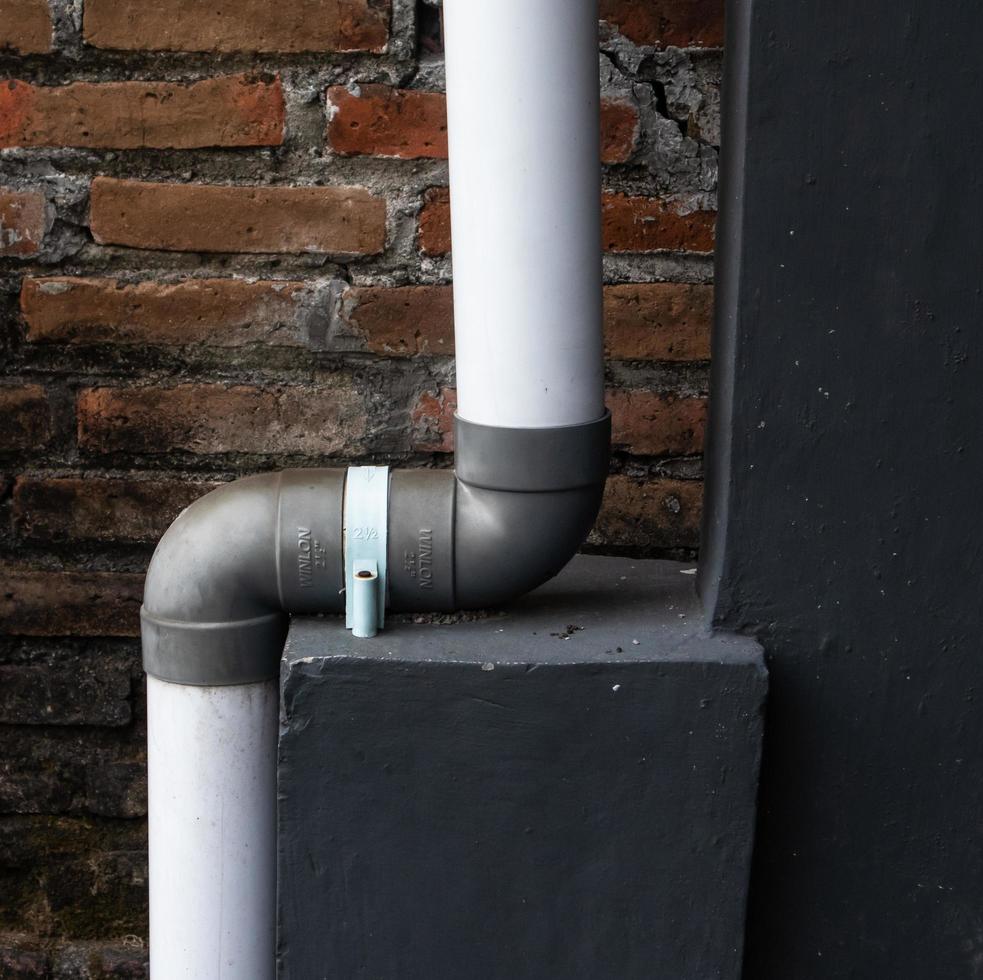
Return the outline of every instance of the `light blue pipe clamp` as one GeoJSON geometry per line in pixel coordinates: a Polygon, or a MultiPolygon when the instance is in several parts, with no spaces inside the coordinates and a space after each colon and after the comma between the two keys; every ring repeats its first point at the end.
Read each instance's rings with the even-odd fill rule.
{"type": "Polygon", "coordinates": [[[344,550],[346,627],[353,630],[354,636],[371,637],[384,626],[387,568],[387,540],[389,485],[389,468],[385,466],[348,467],[344,503],[344,550]]]}

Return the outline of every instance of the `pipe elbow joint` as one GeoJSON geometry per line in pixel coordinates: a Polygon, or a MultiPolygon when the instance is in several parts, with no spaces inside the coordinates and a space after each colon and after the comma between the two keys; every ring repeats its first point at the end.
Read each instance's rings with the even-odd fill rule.
{"type": "Polygon", "coordinates": [[[589,533],[598,512],[608,468],[610,440],[610,414],[584,425],[534,429],[491,427],[456,418],[456,471],[411,470],[393,473],[390,486],[388,544],[388,606],[395,611],[447,611],[484,608],[507,602],[540,585],[562,569],[589,533]]]}
{"type": "Polygon", "coordinates": [[[458,419],[456,472],[458,483],[455,522],[455,598],[459,608],[478,608],[497,605],[520,596],[557,574],[580,547],[593,525],[599,509],[608,468],[610,437],[609,413],[589,424],[547,429],[502,429],[477,425],[458,419]]]}
{"type": "Polygon", "coordinates": [[[147,572],[141,618],[143,656],[146,672],[166,681],[203,686],[250,683],[275,676],[287,629],[287,612],[333,611],[342,608],[341,505],[345,474],[343,470],[309,469],[251,476],[229,483],[201,497],[180,514],[159,542],[147,572]]]}
{"type": "MultiPolygon", "coordinates": [[[[180,515],[161,539],[148,570],[141,613],[144,665],[149,674],[174,683],[211,686],[251,683],[276,676],[289,615],[344,611],[345,470],[308,469],[253,476],[230,483],[202,497],[180,515]]],[[[611,416],[584,425],[538,429],[496,428],[457,419],[457,471],[409,470],[392,472],[388,490],[386,605],[394,612],[447,611],[492,607],[520,596],[558,573],[585,539],[597,515],[608,467],[611,416]]]]}

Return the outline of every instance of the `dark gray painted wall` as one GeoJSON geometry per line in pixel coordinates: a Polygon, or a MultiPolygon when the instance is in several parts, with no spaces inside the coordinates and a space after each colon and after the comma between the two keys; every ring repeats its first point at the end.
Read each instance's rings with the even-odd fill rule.
{"type": "Polygon", "coordinates": [[[729,6],[728,75],[707,521],[701,586],[711,617],[724,627],[752,629],[766,645],[771,683],[746,959],[747,980],[830,978],[970,978],[983,976],[983,655],[980,642],[983,557],[983,180],[983,6],[978,1],[734,0],[729,6]]]}

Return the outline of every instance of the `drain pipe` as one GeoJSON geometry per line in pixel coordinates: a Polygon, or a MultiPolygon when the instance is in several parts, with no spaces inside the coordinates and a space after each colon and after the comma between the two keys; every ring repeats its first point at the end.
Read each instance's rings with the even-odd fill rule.
{"type": "Polygon", "coordinates": [[[385,611],[437,611],[494,606],[524,593],[556,574],[580,546],[597,515],[608,465],[610,421],[603,404],[600,271],[597,0],[444,0],[459,409],[454,472],[366,467],[296,470],[250,477],[217,489],[185,510],[162,538],[148,570],[141,618],[148,697],[151,970],[156,980],[269,980],[275,973],[275,761],[279,666],[289,615],[344,611],[355,636],[374,635],[385,611]]]}
{"type": "Polygon", "coordinates": [[[595,5],[581,0],[445,0],[444,11],[452,219],[456,361],[460,415],[469,421],[497,427],[549,427],[589,423],[603,416],[601,324],[597,18],[595,5]]]}

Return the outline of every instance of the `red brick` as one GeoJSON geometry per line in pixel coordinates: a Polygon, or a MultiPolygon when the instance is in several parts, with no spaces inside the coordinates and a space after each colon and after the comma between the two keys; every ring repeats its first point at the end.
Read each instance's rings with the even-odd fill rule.
{"type": "Polygon", "coordinates": [[[600,16],[632,41],[641,45],[688,47],[722,47],[724,42],[724,0],[600,0],[600,16]]]}
{"type": "Polygon", "coordinates": [[[405,158],[429,158],[446,159],[448,154],[445,98],[442,93],[412,90],[400,90],[384,85],[361,85],[358,96],[343,86],[335,86],[328,89],[326,94],[329,112],[327,132],[329,144],[336,152],[347,155],[358,154],[405,158]]]}
{"type": "Polygon", "coordinates": [[[692,455],[702,452],[706,418],[706,399],[693,397],[680,397],[641,390],[637,391],[612,390],[607,393],[606,402],[612,414],[612,442],[616,448],[622,448],[635,455],[692,455]]]}
{"type": "Polygon", "coordinates": [[[144,480],[132,479],[19,477],[15,484],[13,494],[13,524],[19,535],[26,539],[41,541],[61,540],[139,543],[156,541],[182,509],[218,485],[213,483],[198,484],[185,480],[144,480]]]}
{"type": "Polygon", "coordinates": [[[235,147],[281,145],[285,115],[283,93],[279,78],[262,79],[245,73],[189,83],[127,81],[98,83],[81,82],[60,86],[36,86],[14,79],[0,85],[0,147],[60,146],[126,149],[145,147],[179,149],[218,146],[235,147]]]}
{"type": "Polygon", "coordinates": [[[331,385],[258,388],[246,385],[184,384],[169,388],[85,388],[78,396],[78,441],[84,451],[97,453],[132,452],[155,454],[176,450],[197,454],[234,453],[327,455],[359,452],[367,423],[365,407],[348,378],[339,378],[331,385]]]}
{"type": "Polygon", "coordinates": [[[320,314],[304,283],[292,281],[248,281],[233,279],[191,279],[169,285],[151,281],[129,284],[106,278],[49,277],[24,279],[22,286],[21,307],[27,327],[27,339],[32,343],[202,345],[214,347],[240,346],[259,342],[279,346],[303,346],[312,319],[320,314]]]}
{"type": "MultiPolygon", "coordinates": [[[[706,360],[710,357],[709,340],[713,309],[713,287],[699,284],[645,283],[608,286],[604,288],[605,339],[606,356],[612,359],[685,362],[706,360]]],[[[448,286],[409,286],[405,287],[348,287],[342,295],[341,314],[346,327],[364,340],[367,349],[384,355],[454,354],[452,289],[448,286]]]]}
{"type": "MultiPolygon", "coordinates": [[[[713,250],[716,212],[696,211],[682,216],[672,206],[657,198],[627,196],[619,193],[604,193],[601,200],[603,245],[607,252],[648,252],[662,250],[709,252],[713,250]]],[[[446,255],[451,249],[449,192],[447,188],[435,187],[425,193],[419,221],[419,244],[424,253],[430,255],[446,255]]]]}
{"type": "Polygon", "coordinates": [[[608,478],[600,513],[590,539],[592,544],[616,548],[651,549],[698,548],[702,503],[702,483],[695,481],[683,481],[663,479],[640,480],[619,474],[608,478]]]}
{"type": "Polygon", "coordinates": [[[385,248],[385,200],[360,187],[281,187],[155,183],[99,177],[92,182],[90,223],[93,236],[98,243],[124,245],[137,248],[201,252],[295,253],[310,252],[347,256],[377,254],[385,248]]]}
{"type": "MultiPolygon", "coordinates": [[[[326,95],[329,110],[328,141],[334,151],[346,155],[370,155],[390,157],[446,159],[448,155],[446,101],[443,93],[427,91],[396,89],[385,85],[360,85],[357,95],[341,85],[328,88],[326,95]]],[[[634,151],[639,122],[637,110],[629,104],[604,101],[601,105],[601,157],[605,163],[625,162],[634,151]]]]}
{"type": "Polygon", "coordinates": [[[635,107],[628,103],[601,101],[600,113],[601,162],[607,164],[625,163],[635,151],[640,122],[638,113],[635,107]]]}
{"type": "Polygon", "coordinates": [[[433,187],[425,192],[419,219],[419,246],[426,255],[443,255],[449,253],[451,249],[450,203],[448,187],[433,187]]]}
{"type": "Polygon", "coordinates": [[[47,228],[47,207],[44,195],[37,190],[18,190],[0,187],[0,256],[30,257],[38,254],[47,228]]]}
{"type": "Polygon", "coordinates": [[[343,294],[341,304],[342,318],[349,329],[363,338],[369,351],[388,355],[409,356],[420,354],[454,354],[452,291],[450,286],[408,286],[404,287],[348,287],[343,294]]]}
{"type": "Polygon", "coordinates": [[[604,291],[605,337],[606,356],[615,359],[670,361],[686,362],[707,360],[710,356],[710,330],[713,313],[713,287],[704,285],[668,283],[645,283],[608,286],[604,291]]]}
{"type": "Polygon", "coordinates": [[[411,438],[412,446],[416,451],[449,453],[454,451],[454,416],[457,406],[457,394],[454,389],[444,388],[436,396],[429,392],[421,395],[412,413],[413,433],[411,438]]]}
{"type": "Polygon", "coordinates": [[[656,198],[636,197],[618,193],[608,193],[602,197],[602,238],[605,250],[611,252],[648,252],[661,250],[711,252],[714,246],[715,211],[695,211],[685,215],[681,214],[670,204],[656,198]]]}
{"type": "Polygon", "coordinates": [[[45,391],[38,385],[0,387],[0,452],[14,450],[39,448],[47,444],[51,436],[51,414],[45,391]]]}
{"type": "Polygon", "coordinates": [[[391,6],[389,0],[281,0],[275,3],[261,0],[86,0],[83,25],[85,43],[97,47],[124,50],[155,50],[221,52],[252,51],[260,52],[383,51],[388,41],[391,6]]]}
{"type": "Polygon", "coordinates": [[[0,0],[0,49],[9,48],[21,54],[41,54],[49,52],[52,46],[52,21],[48,0],[0,0]]]}
{"type": "Polygon", "coordinates": [[[0,566],[0,632],[10,635],[45,636],[139,636],[139,613],[143,588],[143,574],[76,571],[44,571],[6,564],[0,566]]]}

